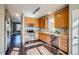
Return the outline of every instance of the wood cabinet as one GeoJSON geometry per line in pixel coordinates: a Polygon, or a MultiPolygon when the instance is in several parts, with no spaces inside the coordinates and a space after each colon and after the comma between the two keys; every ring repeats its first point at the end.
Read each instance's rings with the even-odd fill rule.
{"type": "Polygon", "coordinates": [[[33,26],[35,27],[39,27],[39,20],[40,19],[36,18],[25,17],[24,21],[24,25],[27,26],[31,24],[35,25],[33,26]]]}
{"type": "Polygon", "coordinates": [[[55,23],[54,23],[56,28],[59,28],[60,26],[60,14],[55,14],[55,23]]]}
{"type": "Polygon", "coordinates": [[[63,8],[64,9],[57,11],[59,12],[55,14],[55,27],[58,28],[68,28],[69,26],[69,9],[70,8],[67,7],[63,8]]]}
{"type": "Polygon", "coordinates": [[[48,34],[43,33],[39,33],[39,40],[40,40],[48,44],[52,44],[51,43],[50,35],[48,34]]]}
{"type": "Polygon", "coordinates": [[[45,24],[45,20],[42,18],[40,18],[39,21],[39,26],[40,28],[44,28],[45,24]]]}
{"type": "Polygon", "coordinates": [[[46,17],[41,17],[39,20],[39,27],[42,28],[48,28],[48,18],[46,17]]]}
{"type": "Polygon", "coordinates": [[[60,49],[65,52],[68,53],[68,43],[69,45],[68,41],[69,43],[68,39],[70,38],[61,36],[59,38],[59,49],[60,49]]]}
{"type": "Polygon", "coordinates": [[[48,28],[48,17],[45,17],[45,28],[48,28]]]}

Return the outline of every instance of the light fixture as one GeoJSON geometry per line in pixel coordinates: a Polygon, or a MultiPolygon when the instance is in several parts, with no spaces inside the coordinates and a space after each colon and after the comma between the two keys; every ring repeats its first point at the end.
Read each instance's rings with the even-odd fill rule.
{"type": "Polygon", "coordinates": [[[20,15],[16,13],[16,16],[18,16],[20,15]]]}
{"type": "Polygon", "coordinates": [[[40,10],[40,7],[39,7],[33,11],[33,15],[40,10]]]}
{"type": "Polygon", "coordinates": [[[51,14],[53,12],[48,12],[48,14],[51,14]]]}

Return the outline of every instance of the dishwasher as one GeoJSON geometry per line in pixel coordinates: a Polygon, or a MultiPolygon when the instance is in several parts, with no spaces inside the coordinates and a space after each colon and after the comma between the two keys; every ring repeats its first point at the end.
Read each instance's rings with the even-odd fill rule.
{"type": "Polygon", "coordinates": [[[51,35],[52,43],[51,41],[52,45],[53,46],[57,48],[59,47],[58,44],[59,46],[59,41],[57,36],[53,35],[51,35]]]}

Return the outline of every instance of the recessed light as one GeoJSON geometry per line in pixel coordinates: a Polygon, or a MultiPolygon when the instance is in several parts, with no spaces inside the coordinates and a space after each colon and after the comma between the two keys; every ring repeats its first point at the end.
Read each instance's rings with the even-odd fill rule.
{"type": "Polygon", "coordinates": [[[48,14],[51,14],[53,12],[48,12],[48,14]]]}

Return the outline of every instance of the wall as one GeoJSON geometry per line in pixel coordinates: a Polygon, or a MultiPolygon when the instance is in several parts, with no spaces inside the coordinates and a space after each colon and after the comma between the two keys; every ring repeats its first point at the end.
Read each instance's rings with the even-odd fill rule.
{"type": "Polygon", "coordinates": [[[4,50],[7,51],[7,49],[9,46],[11,39],[10,40],[11,36],[10,36],[12,33],[12,27],[11,29],[12,24],[11,21],[12,23],[11,18],[11,17],[8,9],[6,7],[5,10],[5,38],[4,43],[5,41],[4,46],[4,50]]]}
{"type": "MultiPolygon", "coordinates": [[[[69,54],[73,54],[72,51],[72,47],[74,47],[72,44],[71,46],[72,42],[72,31],[71,27],[72,21],[71,23],[72,19],[72,10],[77,9],[79,9],[79,4],[72,4],[70,5],[69,6],[69,54]]],[[[74,54],[77,54],[78,52],[76,50],[74,54]]]]}
{"type": "Polygon", "coordinates": [[[0,54],[4,54],[4,5],[1,5],[0,3],[0,54]]]}

